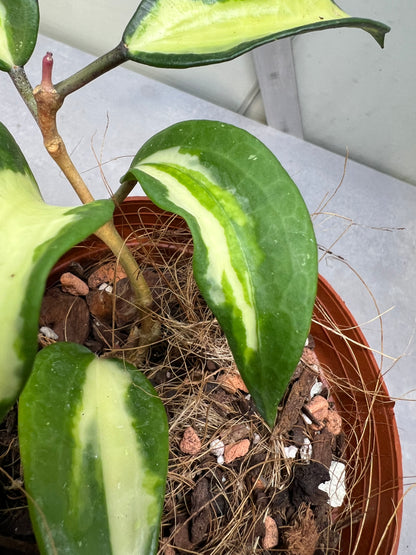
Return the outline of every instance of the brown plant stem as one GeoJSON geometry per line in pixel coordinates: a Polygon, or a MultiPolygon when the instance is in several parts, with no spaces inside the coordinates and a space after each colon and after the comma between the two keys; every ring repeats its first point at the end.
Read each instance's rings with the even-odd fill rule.
{"type": "Polygon", "coordinates": [[[56,115],[64,101],[54,88],[52,83],[51,76],[53,61],[52,54],[48,52],[43,59],[42,68],[42,83],[34,89],[33,93],[37,105],[38,117],[38,124],[42,134],[45,148],[58,165],[71,184],[81,201],[85,204],[93,201],[94,199],[75,167],[67,152],[64,142],[58,132],[56,122],[56,115]]]}
{"type": "MultiPolygon", "coordinates": [[[[94,198],[74,165],[67,151],[62,138],[58,132],[56,122],[56,115],[63,103],[64,98],[57,92],[52,83],[52,73],[53,61],[52,54],[48,52],[43,59],[42,70],[42,83],[34,89],[33,94],[37,105],[38,119],[38,124],[42,133],[45,147],[48,152],[68,179],[83,204],[93,202],[94,198]]],[[[130,281],[135,294],[138,306],[142,312],[141,332],[139,345],[144,346],[153,342],[157,336],[157,326],[151,316],[152,295],[147,283],[135,259],[116,229],[112,221],[105,224],[95,232],[96,236],[102,240],[110,249],[120,262],[130,281]]]]}

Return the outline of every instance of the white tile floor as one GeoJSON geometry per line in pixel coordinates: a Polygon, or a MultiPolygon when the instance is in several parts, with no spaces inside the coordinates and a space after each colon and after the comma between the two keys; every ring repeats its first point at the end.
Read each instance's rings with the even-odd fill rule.
{"type": "MultiPolygon", "coordinates": [[[[315,223],[319,243],[344,259],[329,255],[321,263],[320,271],[340,293],[362,327],[372,347],[380,350],[380,327],[377,321],[371,321],[377,314],[373,301],[360,279],[366,283],[373,293],[383,315],[384,336],[383,347],[385,353],[393,357],[401,357],[390,371],[391,359],[385,358],[383,362],[387,385],[392,396],[416,399],[415,350],[416,276],[416,188],[354,162],[349,162],[342,187],[326,208],[326,212],[343,216],[320,216],[315,223]],[[350,228],[336,244],[332,245],[346,228],[350,228]]],[[[333,192],[342,178],[344,161],[341,157],[193,97],[124,69],[117,69],[66,100],[60,114],[60,129],[74,158],[96,197],[106,196],[106,190],[96,164],[92,150],[92,143],[98,156],[109,163],[103,167],[108,184],[115,189],[119,178],[129,166],[130,158],[144,141],[154,133],[175,122],[191,118],[218,119],[241,126],[260,138],[277,156],[298,185],[311,211],[315,211],[327,194],[333,192]]],[[[29,162],[47,201],[56,204],[77,204],[75,197],[42,148],[40,134],[22,102],[16,95],[12,85],[3,75],[0,82],[1,102],[0,119],[15,136],[29,162]]],[[[84,65],[92,57],[41,36],[33,58],[26,69],[34,85],[40,81],[40,59],[47,49],[54,51],[56,82],[84,65]]],[[[416,406],[413,402],[401,400],[396,403],[396,416],[402,443],[405,485],[416,482],[416,441],[413,434],[416,427],[416,406]]],[[[403,522],[399,555],[416,553],[413,537],[416,506],[416,489],[405,497],[403,522]]]]}

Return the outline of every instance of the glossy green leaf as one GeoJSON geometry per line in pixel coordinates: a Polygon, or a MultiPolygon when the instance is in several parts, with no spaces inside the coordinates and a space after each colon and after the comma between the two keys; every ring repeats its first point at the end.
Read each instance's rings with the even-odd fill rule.
{"type": "Polygon", "coordinates": [[[161,67],[186,67],[220,62],[234,58],[256,47],[276,39],[316,30],[341,27],[359,27],[370,33],[382,47],[384,42],[384,35],[389,31],[389,27],[373,20],[350,17],[331,0],[143,0],[124,31],[123,40],[128,50],[128,57],[138,62],[161,67]]]}
{"type": "Polygon", "coordinates": [[[99,201],[75,208],[50,206],[43,202],[34,178],[20,149],[6,128],[0,124],[0,299],[0,313],[3,321],[0,330],[0,419],[4,416],[19,394],[30,372],[37,347],[37,337],[40,306],[48,273],[54,264],[64,252],[89,235],[111,218],[114,207],[112,201],[99,201]]]}
{"type": "Polygon", "coordinates": [[[168,449],[168,426],[164,407],[150,383],[135,367],[119,360],[99,359],[84,347],[69,343],[57,343],[41,351],[37,357],[33,371],[19,401],[19,436],[26,488],[29,494],[29,506],[38,544],[43,554],[98,555],[149,555],[156,554],[167,471],[168,449]]]}
{"type": "Polygon", "coordinates": [[[38,0],[0,0],[0,70],[9,71],[14,66],[23,66],[29,59],[32,54],[37,39],[39,20],[38,0]]]}
{"type": "Polygon", "coordinates": [[[194,274],[202,294],[223,328],[242,376],[259,410],[269,424],[273,425],[278,404],[298,361],[308,333],[317,285],[317,249],[310,217],[298,189],[272,153],[257,139],[243,130],[223,123],[199,120],[176,124],[150,139],[137,154],[122,181],[138,180],[148,196],[160,207],[179,214],[185,218],[192,232],[194,241],[194,274]]]}

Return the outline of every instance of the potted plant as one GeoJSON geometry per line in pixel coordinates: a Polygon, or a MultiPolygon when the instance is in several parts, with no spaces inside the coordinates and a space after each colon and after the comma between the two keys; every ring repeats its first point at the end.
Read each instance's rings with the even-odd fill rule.
{"type": "Polygon", "coordinates": [[[317,285],[317,250],[311,220],[297,188],[271,152],[255,138],[241,129],[219,122],[197,120],[180,123],[160,132],[141,147],[111,200],[95,201],[73,164],[57,129],[57,115],[66,97],[109,70],[128,60],[164,67],[189,67],[228,60],[268,41],[303,32],[341,26],[360,27],[372,34],[382,47],[387,26],[367,19],[351,18],[330,0],[261,2],[144,0],[140,3],[116,47],[85,68],[57,84],[52,84],[52,53],[44,55],[41,84],[33,90],[23,70],[36,43],[39,15],[36,0],[0,0],[1,28],[0,68],[8,73],[39,126],[47,150],[68,179],[84,205],[73,209],[45,205],[22,152],[4,126],[0,127],[0,191],[2,218],[3,269],[0,404],[2,417],[19,397],[19,437],[31,516],[40,550],[46,553],[156,553],[168,461],[168,429],[165,408],[147,379],[126,361],[97,357],[83,346],[59,342],[37,353],[38,317],[46,280],[51,267],[67,250],[93,232],[114,253],[129,278],[140,319],[135,346],[139,361],[160,337],[160,322],[153,312],[153,296],[138,263],[111,221],[113,211],[128,195],[138,180],[154,203],[185,218],[193,236],[193,271],[200,291],[224,331],[237,366],[266,428],[273,431],[278,406],[296,367],[309,332],[317,285]]]}

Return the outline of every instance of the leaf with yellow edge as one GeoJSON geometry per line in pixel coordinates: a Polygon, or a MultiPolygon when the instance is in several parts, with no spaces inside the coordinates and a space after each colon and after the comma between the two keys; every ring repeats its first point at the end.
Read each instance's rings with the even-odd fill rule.
{"type": "Polygon", "coordinates": [[[357,27],[369,32],[382,47],[384,36],[390,29],[387,25],[368,19],[351,17],[340,8],[331,0],[143,0],[130,21],[123,34],[123,41],[127,47],[127,55],[132,60],[150,65],[164,67],[187,67],[220,62],[234,58],[256,47],[276,39],[316,30],[341,27],[357,27]]]}

